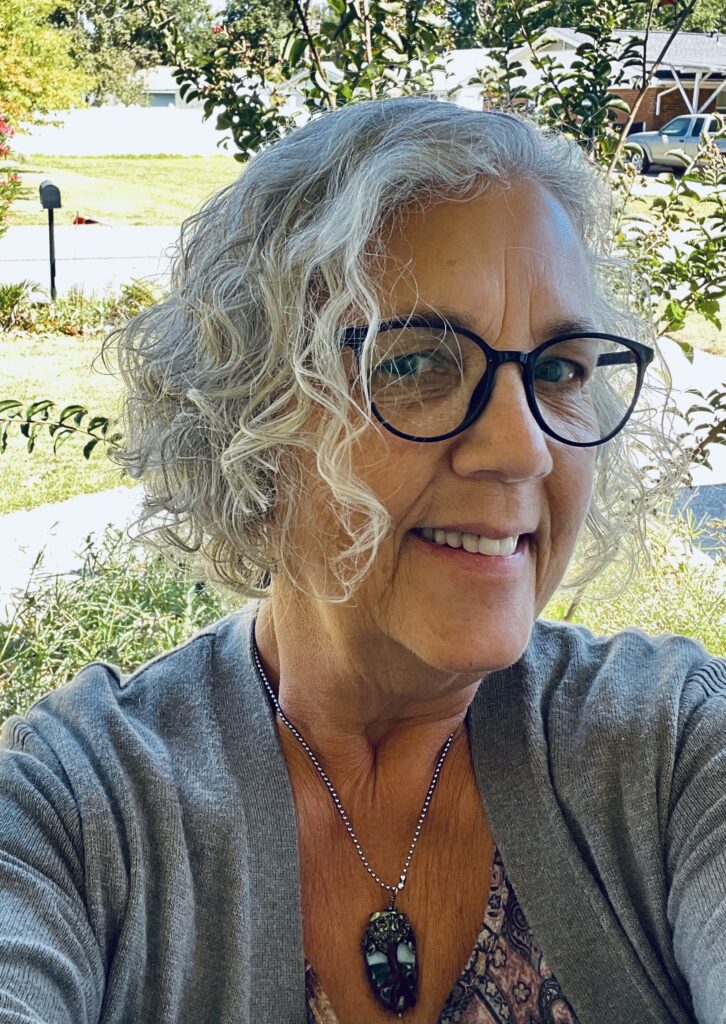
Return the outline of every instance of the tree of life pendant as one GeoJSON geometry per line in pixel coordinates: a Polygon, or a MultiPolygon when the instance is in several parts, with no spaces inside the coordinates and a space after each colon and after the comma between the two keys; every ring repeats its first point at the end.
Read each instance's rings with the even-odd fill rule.
{"type": "Polygon", "coordinates": [[[405,915],[393,908],[372,913],[362,944],[367,975],[371,988],[380,1004],[386,1009],[400,1016],[416,1004],[418,983],[417,958],[413,929],[405,915]]]}

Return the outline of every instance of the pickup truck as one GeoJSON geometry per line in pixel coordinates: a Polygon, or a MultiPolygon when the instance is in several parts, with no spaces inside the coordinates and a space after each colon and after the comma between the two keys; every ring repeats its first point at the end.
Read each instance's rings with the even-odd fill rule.
{"type": "MultiPolygon", "coordinates": [[[[653,163],[683,169],[684,161],[673,150],[683,150],[689,158],[696,154],[700,144],[702,134],[708,136],[716,133],[722,128],[722,120],[719,115],[679,115],[658,130],[652,131],[637,132],[627,137],[626,146],[630,153],[630,162],[639,172],[646,173],[653,163]]],[[[717,146],[726,156],[726,137],[715,140],[717,146]]]]}

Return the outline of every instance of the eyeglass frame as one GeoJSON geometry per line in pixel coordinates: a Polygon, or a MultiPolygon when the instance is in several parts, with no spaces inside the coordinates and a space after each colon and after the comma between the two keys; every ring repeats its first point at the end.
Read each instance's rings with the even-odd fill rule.
{"type": "MultiPolygon", "coordinates": [[[[640,342],[609,333],[590,331],[562,333],[547,339],[531,351],[494,349],[476,333],[449,320],[419,316],[382,320],[378,328],[379,333],[399,327],[420,327],[443,328],[465,336],[475,343],[485,355],[487,370],[473,390],[465,418],[457,428],[444,434],[430,437],[406,434],[388,423],[371,400],[371,409],[375,417],[388,431],[401,438],[420,443],[431,443],[450,439],[468,429],[484,412],[492,393],[498,368],[508,362],[519,363],[523,368],[522,377],[528,404],[535,421],[547,435],[562,443],[575,447],[595,447],[607,442],[623,429],[637,405],[647,367],[654,358],[654,349],[640,342]],[[561,437],[549,427],[540,413],[534,391],[533,374],[537,358],[544,349],[560,342],[587,338],[617,342],[624,345],[636,354],[637,362],[637,380],[632,401],[619,425],[604,438],[591,442],[571,441],[561,437]]],[[[341,348],[351,347],[359,368],[361,352],[369,326],[343,328],[340,341],[341,348]]],[[[597,365],[607,365],[598,361],[597,365]]],[[[616,353],[604,353],[611,356],[616,353]]]]}

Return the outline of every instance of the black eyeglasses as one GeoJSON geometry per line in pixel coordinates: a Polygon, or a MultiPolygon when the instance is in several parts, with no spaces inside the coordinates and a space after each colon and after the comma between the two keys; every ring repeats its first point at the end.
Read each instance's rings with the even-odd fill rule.
{"type": "MultiPolygon", "coordinates": [[[[647,365],[653,360],[653,349],[639,342],[606,333],[594,332],[558,334],[530,352],[496,350],[474,332],[446,321],[422,316],[382,321],[370,355],[369,374],[372,412],[382,425],[398,437],[419,442],[443,441],[465,431],[482,413],[493,390],[496,371],[503,363],[514,362],[523,366],[523,381],[530,410],[542,430],[560,442],[577,447],[597,446],[609,440],[623,428],[637,404],[647,365]]],[[[341,332],[341,346],[352,349],[359,368],[367,327],[351,327],[341,332]]]]}

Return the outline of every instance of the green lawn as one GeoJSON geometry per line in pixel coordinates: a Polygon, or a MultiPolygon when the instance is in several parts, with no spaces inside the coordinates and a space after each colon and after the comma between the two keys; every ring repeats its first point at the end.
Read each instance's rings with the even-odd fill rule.
{"type": "Polygon", "coordinates": [[[62,209],[56,212],[55,223],[61,225],[70,224],[77,213],[121,225],[179,225],[209,196],[237,178],[243,166],[231,156],[190,157],[162,156],[67,157],[31,155],[15,159],[26,193],[12,206],[7,223],[13,225],[41,225],[47,223],[47,213],[39,207],[38,185],[48,177],[61,189],[62,209]]]}
{"type": "Polygon", "coordinates": [[[682,330],[672,335],[673,339],[687,342],[695,349],[726,357],[726,302],[721,301],[721,309],[722,329],[700,316],[690,316],[682,330]]]}
{"type": "MultiPolygon", "coordinates": [[[[53,336],[46,337],[16,333],[0,336],[0,399],[12,398],[25,402],[47,398],[56,402],[61,409],[70,404],[87,405],[91,414],[113,417],[117,414],[121,387],[112,377],[93,370],[91,364],[100,347],[101,334],[84,337],[53,336]]],[[[97,445],[87,462],[82,455],[83,441],[70,438],[53,455],[52,440],[47,431],[39,434],[32,455],[25,450],[26,439],[21,436],[17,427],[10,427],[7,451],[0,456],[0,514],[34,507],[84,493],[91,493],[133,482],[122,476],[122,470],[107,459],[103,445],[97,445]]]]}

